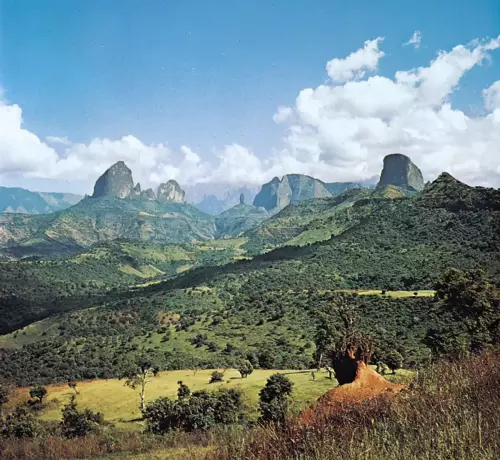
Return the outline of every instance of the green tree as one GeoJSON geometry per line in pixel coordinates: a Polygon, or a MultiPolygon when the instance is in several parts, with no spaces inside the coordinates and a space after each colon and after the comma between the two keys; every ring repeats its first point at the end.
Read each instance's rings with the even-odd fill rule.
{"type": "Polygon", "coordinates": [[[398,351],[394,350],[389,350],[384,356],[382,360],[382,361],[392,372],[394,374],[396,370],[402,368],[404,360],[403,357],[398,351]]]}
{"type": "Polygon", "coordinates": [[[281,374],[273,374],[267,381],[265,387],[259,392],[259,405],[261,413],[261,418],[259,419],[263,422],[272,422],[280,424],[285,422],[287,415],[289,403],[289,398],[293,389],[293,383],[285,376],[281,374]]]}
{"type": "Polygon", "coordinates": [[[179,401],[180,400],[190,397],[191,391],[188,386],[181,381],[176,382],[178,383],[179,387],[177,393],[179,401]]]}
{"type": "Polygon", "coordinates": [[[218,371],[214,371],[213,373],[212,371],[211,377],[209,382],[210,384],[224,381],[224,375],[223,373],[218,371]]]}
{"type": "Polygon", "coordinates": [[[254,368],[250,362],[251,361],[245,360],[239,364],[238,369],[239,373],[241,374],[242,378],[246,378],[253,373],[254,368]]]}
{"type": "Polygon", "coordinates": [[[142,413],[146,407],[145,402],[145,397],[146,387],[159,372],[159,368],[150,359],[143,357],[139,357],[123,375],[122,378],[126,378],[125,385],[134,390],[139,388],[140,392],[140,402],[139,407],[142,413]]]}
{"type": "Polygon", "coordinates": [[[463,271],[455,269],[449,269],[441,275],[435,287],[436,292],[435,296],[439,302],[442,323],[439,327],[431,329],[428,335],[428,342],[437,354],[457,356],[463,356],[483,349],[489,345],[496,343],[498,339],[497,332],[500,320],[500,301],[495,295],[493,286],[489,282],[484,272],[480,270],[463,271]]]}
{"type": "Polygon", "coordinates": [[[3,405],[8,402],[10,393],[10,388],[8,385],[0,383],[0,421],[2,420],[3,414],[3,405]]]}
{"type": "Polygon", "coordinates": [[[350,383],[355,379],[359,361],[368,364],[374,351],[374,344],[370,336],[359,330],[359,313],[356,307],[346,295],[339,295],[327,306],[326,311],[322,312],[315,338],[317,350],[317,356],[318,368],[324,362],[329,363],[326,367],[331,376],[331,367],[334,372],[339,385],[350,383]]]}
{"type": "Polygon", "coordinates": [[[2,434],[7,437],[26,438],[34,437],[38,435],[40,431],[40,425],[37,419],[26,404],[23,404],[16,407],[5,419],[3,425],[2,434]]]}
{"type": "Polygon", "coordinates": [[[44,403],[43,402],[43,398],[47,395],[48,392],[46,388],[42,386],[38,386],[31,389],[30,389],[29,393],[31,398],[35,398],[38,399],[40,404],[44,403]]]}
{"type": "Polygon", "coordinates": [[[104,421],[103,417],[101,413],[96,413],[88,409],[81,411],[78,410],[75,396],[73,396],[68,404],[64,408],[62,412],[61,431],[64,436],[70,438],[86,436],[90,434],[99,432],[104,421]]]}

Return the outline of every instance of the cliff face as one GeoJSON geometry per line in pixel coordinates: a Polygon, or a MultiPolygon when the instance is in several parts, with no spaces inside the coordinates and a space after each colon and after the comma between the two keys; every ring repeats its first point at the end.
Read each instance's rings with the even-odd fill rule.
{"type": "Polygon", "coordinates": [[[281,181],[276,177],[268,183],[263,185],[261,190],[254,199],[254,206],[258,207],[262,207],[267,210],[279,211],[291,203],[297,203],[308,199],[317,198],[321,198],[331,196],[331,194],[322,182],[317,179],[308,176],[297,174],[290,174],[284,176],[281,181]]]}
{"type": "Polygon", "coordinates": [[[411,189],[416,191],[420,191],[424,189],[424,182],[422,174],[419,168],[407,156],[400,154],[392,154],[386,156],[384,159],[384,165],[379,182],[377,187],[382,187],[392,185],[399,187],[411,189]]]}
{"type": "Polygon", "coordinates": [[[94,188],[93,198],[99,198],[109,196],[120,198],[125,198],[130,196],[135,193],[134,188],[134,184],[131,170],[127,167],[123,161],[119,161],[108,169],[97,181],[94,188]]]}
{"type": "Polygon", "coordinates": [[[178,184],[175,180],[171,180],[166,183],[162,184],[158,187],[157,197],[158,201],[164,203],[168,202],[175,203],[184,203],[185,199],[185,193],[178,184]]]}

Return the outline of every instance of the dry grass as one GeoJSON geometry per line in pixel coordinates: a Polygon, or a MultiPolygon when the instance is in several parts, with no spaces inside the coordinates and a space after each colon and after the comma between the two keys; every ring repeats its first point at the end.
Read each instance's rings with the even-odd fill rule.
{"type": "Polygon", "coordinates": [[[300,427],[292,420],[285,429],[267,428],[257,428],[249,432],[239,431],[220,439],[217,446],[206,457],[211,460],[264,460],[312,459],[316,460],[353,459],[379,460],[422,459],[444,460],[449,459],[500,459],[500,419],[499,415],[500,399],[500,351],[496,350],[471,359],[453,363],[442,363],[421,373],[412,385],[411,389],[394,399],[381,397],[359,404],[347,407],[312,427],[300,427]]]}

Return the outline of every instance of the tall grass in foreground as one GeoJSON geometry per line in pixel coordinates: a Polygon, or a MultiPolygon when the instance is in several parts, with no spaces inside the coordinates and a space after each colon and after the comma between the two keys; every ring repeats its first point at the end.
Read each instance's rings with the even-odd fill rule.
{"type": "Polygon", "coordinates": [[[305,459],[394,459],[500,459],[500,351],[497,349],[466,360],[452,363],[440,363],[421,372],[409,389],[395,398],[377,398],[355,406],[345,407],[310,427],[301,427],[291,420],[283,429],[272,427],[255,429],[248,432],[235,430],[222,435],[206,457],[211,460],[266,459],[272,460],[305,459]]]}
{"type": "Polygon", "coordinates": [[[407,389],[394,398],[378,397],[360,404],[344,407],[310,427],[300,426],[296,420],[290,420],[284,428],[235,426],[215,429],[208,432],[190,433],[172,432],[164,436],[152,436],[109,429],[100,434],[71,439],[47,435],[32,439],[0,439],[0,459],[34,459],[38,460],[81,459],[132,459],[149,460],[165,459],[200,460],[328,460],[348,459],[383,460],[419,459],[440,460],[487,460],[500,458],[500,349],[496,349],[471,358],[451,363],[443,362],[430,367],[420,373],[407,389]]]}

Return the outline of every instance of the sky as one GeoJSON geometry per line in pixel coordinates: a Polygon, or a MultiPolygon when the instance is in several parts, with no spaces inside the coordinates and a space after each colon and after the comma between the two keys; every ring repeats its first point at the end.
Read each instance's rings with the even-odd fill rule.
{"type": "Polygon", "coordinates": [[[144,187],[174,179],[184,186],[196,184],[258,185],[287,173],[305,173],[326,181],[370,180],[379,175],[384,155],[397,152],[407,154],[431,181],[443,170],[470,184],[500,187],[500,2],[496,0],[345,1],[327,0],[180,0],[85,0],[0,0],[0,186],[19,186],[35,190],[91,193],[96,178],[116,161],[124,160],[144,187]]]}

